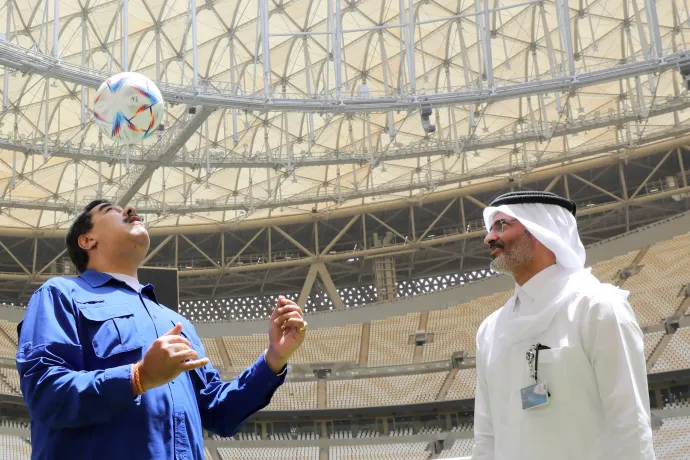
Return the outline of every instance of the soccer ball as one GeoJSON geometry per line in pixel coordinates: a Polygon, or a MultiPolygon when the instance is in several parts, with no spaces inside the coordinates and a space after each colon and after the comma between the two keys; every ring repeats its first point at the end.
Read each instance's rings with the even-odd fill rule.
{"type": "Polygon", "coordinates": [[[97,91],[94,103],[93,112],[96,123],[104,135],[117,142],[125,144],[131,144],[139,142],[152,135],[158,127],[163,116],[165,108],[162,96],[156,85],[148,78],[142,74],[131,72],[123,72],[109,78],[101,85],[97,91]]]}

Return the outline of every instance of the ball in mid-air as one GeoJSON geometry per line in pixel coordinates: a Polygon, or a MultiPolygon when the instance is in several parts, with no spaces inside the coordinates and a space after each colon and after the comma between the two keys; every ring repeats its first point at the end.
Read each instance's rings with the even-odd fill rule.
{"type": "Polygon", "coordinates": [[[93,110],[95,121],[105,136],[117,142],[125,144],[131,144],[139,142],[152,135],[158,127],[161,121],[165,110],[163,98],[157,86],[147,77],[141,74],[132,72],[123,72],[115,75],[107,79],[97,90],[93,110]]]}

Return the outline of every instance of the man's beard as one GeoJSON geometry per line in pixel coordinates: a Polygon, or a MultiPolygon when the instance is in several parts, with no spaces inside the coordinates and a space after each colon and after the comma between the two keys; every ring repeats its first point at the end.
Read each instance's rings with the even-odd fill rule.
{"type": "Polygon", "coordinates": [[[533,257],[532,248],[531,235],[527,231],[522,237],[509,248],[503,248],[500,254],[491,261],[490,268],[495,271],[501,273],[512,273],[516,267],[525,265],[531,261],[533,257]]]}

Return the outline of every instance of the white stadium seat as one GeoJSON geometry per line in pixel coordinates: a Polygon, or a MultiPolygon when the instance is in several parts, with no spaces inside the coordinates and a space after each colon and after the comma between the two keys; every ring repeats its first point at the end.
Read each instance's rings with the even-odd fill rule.
{"type": "Polygon", "coordinates": [[[654,443],[657,460],[686,460],[690,459],[690,417],[680,417],[678,418],[668,418],[663,420],[662,425],[659,429],[654,431],[654,443]]]}
{"type": "Polygon", "coordinates": [[[678,329],[672,336],[669,342],[652,368],[651,373],[658,373],[686,369],[690,366],[690,327],[678,329]]]}
{"type": "Polygon", "coordinates": [[[427,450],[429,444],[425,442],[414,442],[410,443],[381,444],[373,445],[329,446],[329,460],[426,460],[430,458],[431,452],[427,450]]]}

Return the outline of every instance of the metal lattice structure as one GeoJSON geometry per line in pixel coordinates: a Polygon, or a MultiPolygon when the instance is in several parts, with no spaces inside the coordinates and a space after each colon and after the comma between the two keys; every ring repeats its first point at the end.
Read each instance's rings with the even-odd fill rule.
{"type": "MultiPolygon", "coordinates": [[[[153,245],[146,264],[179,268],[183,304],[211,309],[205,318],[229,317],[229,299],[262,299],[285,292],[313,308],[347,308],[354,299],[376,298],[359,286],[375,285],[376,257],[388,258],[388,280],[396,280],[399,296],[419,279],[486,270],[489,259],[481,244],[483,207],[502,191],[524,189],[552,190],[578,201],[582,237],[587,244],[688,209],[689,94],[686,87],[690,54],[690,13],[682,0],[423,0],[59,0],[6,0],[0,4],[0,60],[2,108],[0,119],[0,301],[21,303],[48,277],[72,273],[60,240],[75,212],[96,196],[135,205],[149,227],[153,245]],[[157,82],[167,103],[163,131],[145,143],[125,149],[100,135],[90,113],[95,90],[107,77],[121,71],[139,71],[157,82]],[[373,241],[387,238],[388,244],[378,247],[373,241]]],[[[261,317],[266,300],[240,304],[261,317]]]]}
{"type": "Polygon", "coordinates": [[[590,146],[624,142],[628,149],[644,143],[644,136],[684,124],[684,108],[690,105],[677,69],[686,65],[687,13],[680,1],[600,0],[575,5],[565,1],[500,1],[321,0],[279,2],[239,0],[153,2],[149,0],[27,1],[8,0],[0,18],[6,29],[0,48],[0,64],[4,64],[2,136],[6,188],[1,198],[14,214],[0,217],[1,225],[44,228],[65,227],[71,211],[96,196],[120,196],[120,182],[128,180],[131,166],[154,168],[128,196],[156,227],[308,213],[317,202],[325,210],[449,189],[470,175],[512,165],[518,175],[572,154],[583,155],[590,146]],[[164,163],[146,153],[155,142],[124,150],[100,136],[89,113],[94,90],[108,75],[124,70],[146,73],[159,84],[169,105],[165,126],[174,125],[190,104],[218,109],[189,130],[184,151],[164,163]],[[426,133],[418,114],[421,102],[431,105],[436,133],[426,133]],[[37,213],[37,206],[55,213],[37,213]]]}
{"type": "MultiPolygon", "coordinates": [[[[190,300],[182,301],[180,305],[180,312],[192,321],[219,321],[246,320],[271,317],[270,316],[278,300],[278,295],[267,295],[263,296],[239,297],[208,300],[190,300]]],[[[487,269],[474,272],[449,274],[399,282],[395,285],[396,297],[411,297],[438,291],[497,275],[492,271],[487,269]]],[[[376,288],[373,284],[339,288],[337,291],[346,308],[352,308],[379,301],[376,288]]],[[[308,297],[303,311],[309,313],[330,311],[336,308],[326,292],[319,289],[308,297]]],[[[298,300],[298,293],[285,293],[285,297],[291,300],[298,300]]]]}

